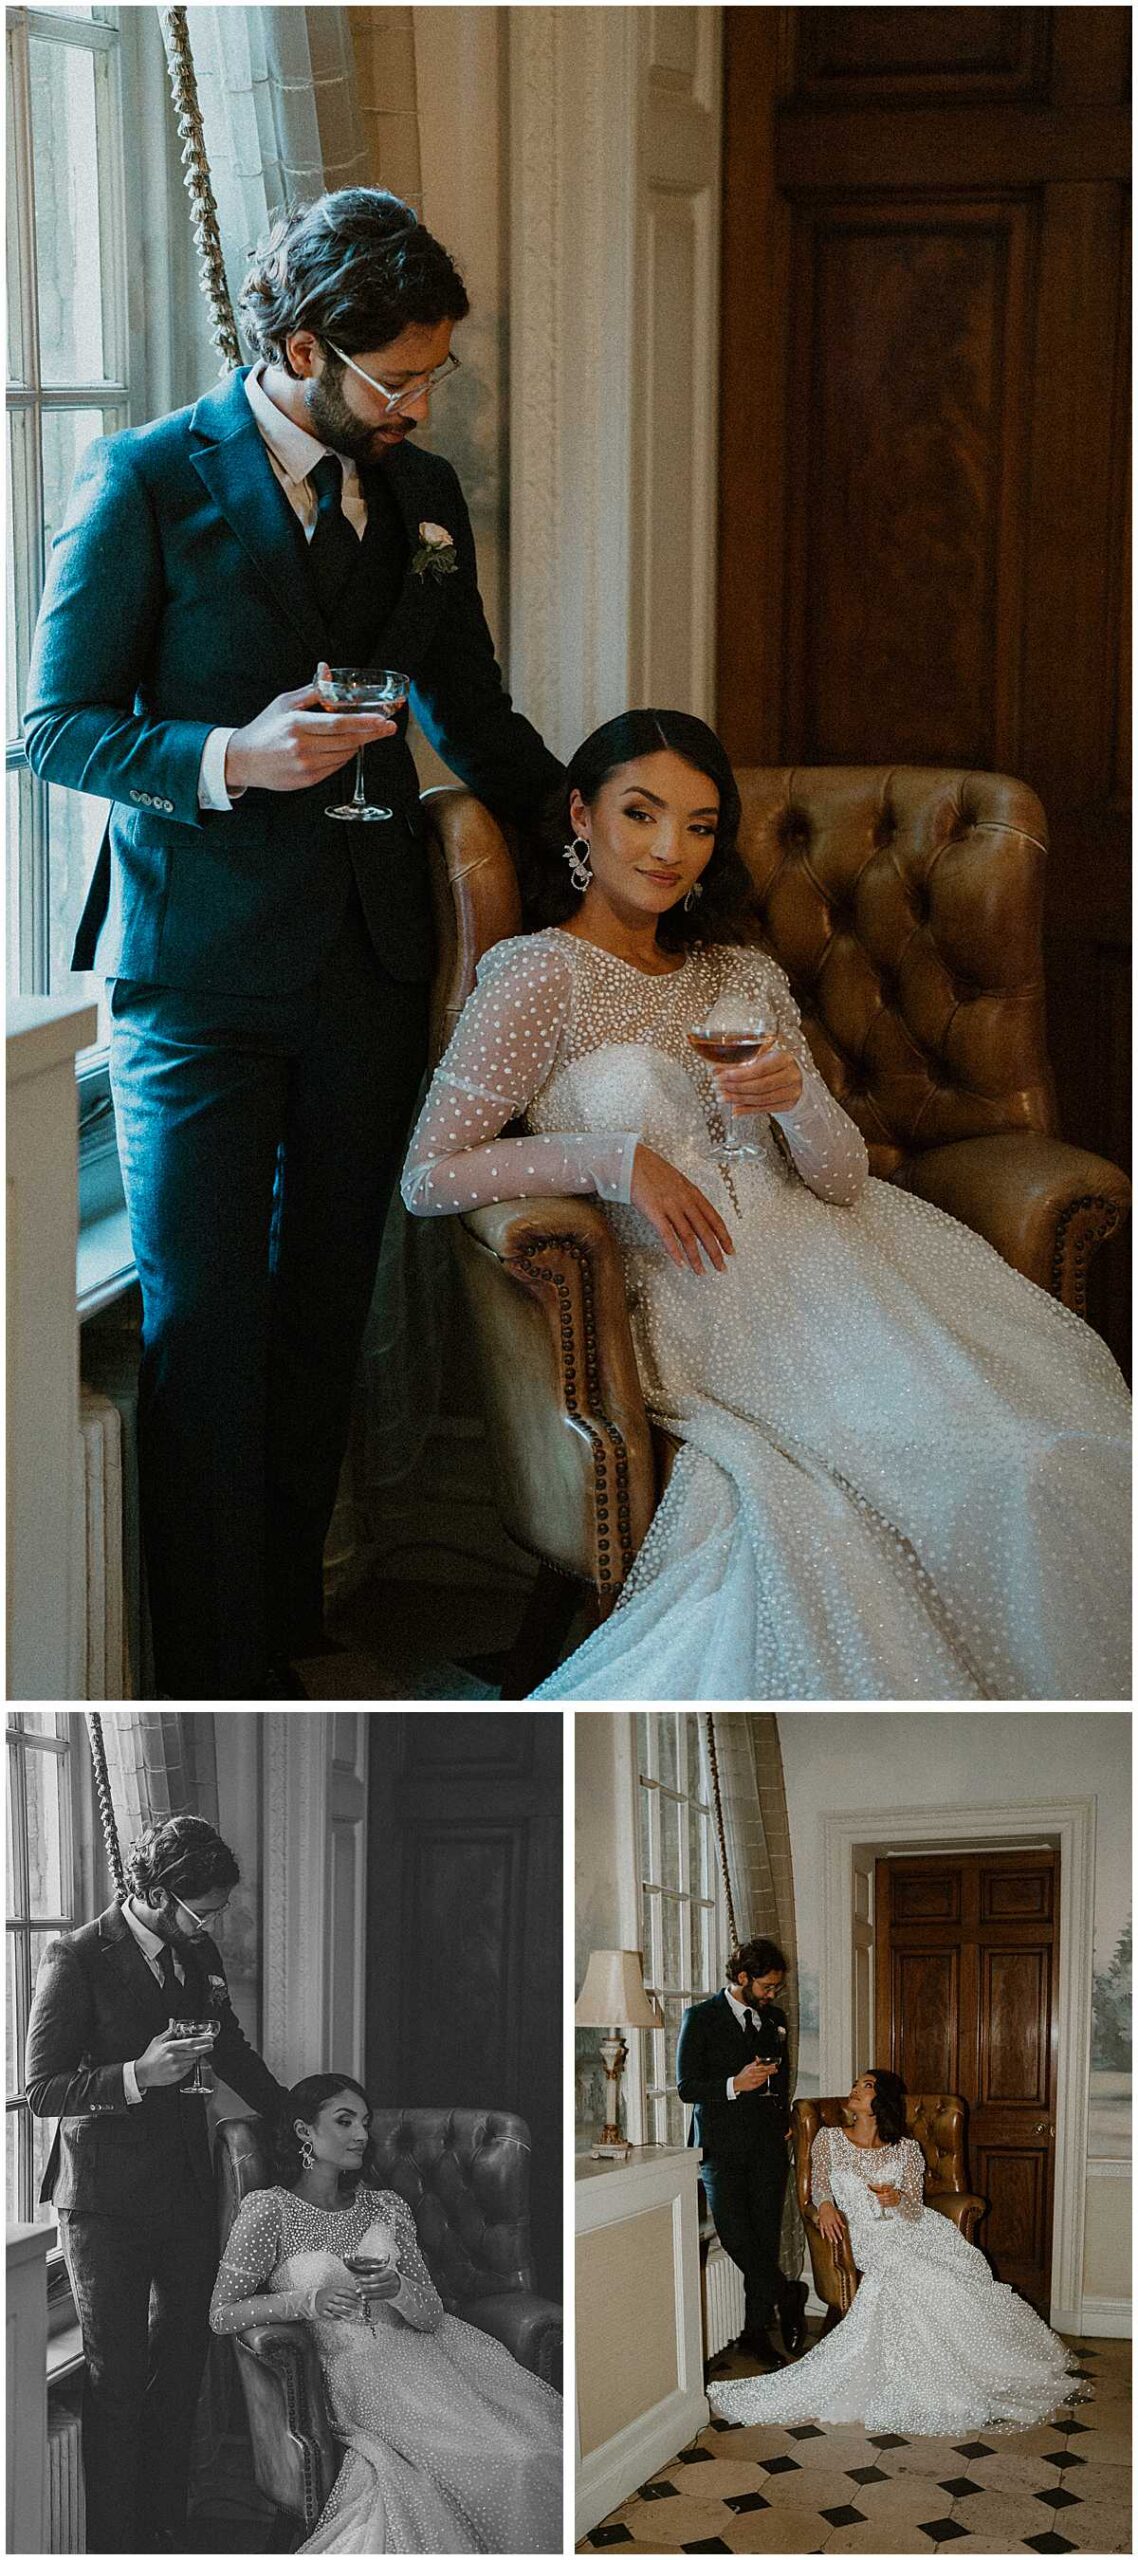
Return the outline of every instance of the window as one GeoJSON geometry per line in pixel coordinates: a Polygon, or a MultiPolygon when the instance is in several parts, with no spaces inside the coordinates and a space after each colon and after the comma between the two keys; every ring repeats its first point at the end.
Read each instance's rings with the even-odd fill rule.
{"type": "Polygon", "coordinates": [[[9,2223],[51,2220],[51,2210],[36,2200],[54,2128],[52,2121],[33,2118],[23,2093],[27,2025],[38,1967],[48,1939],[94,1915],[99,1871],[96,1864],[92,1790],[83,1716],[56,1710],[10,1712],[7,1727],[9,1811],[6,2014],[6,2210],[9,2223]]]}
{"type": "Polygon", "coordinates": [[[684,2009],[719,1988],[721,1937],[718,1882],[709,1775],[700,1717],[690,1712],[661,1712],[637,1715],[638,1856],[644,1979],[663,2007],[665,2024],[643,2035],[644,2141],[677,2145],[685,2140],[685,2112],[676,2092],[676,2045],[684,2009]]]}
{"type": "Polygon", "coordinates": [[[9,217],[8,222],[8,687],[6,753],[9,969],[12,991],[84,996],[100,1004],[100,1040],[106,1037],[102,980],[71,975],[70,946],[108,813],[106,802],[41,783],[30,773],[19,738],[30,651],[49,545],[63,518],[74,473],[89,442],[129,423],[127,280],[119,11],[103,7],[8,10],[9,217]]]}

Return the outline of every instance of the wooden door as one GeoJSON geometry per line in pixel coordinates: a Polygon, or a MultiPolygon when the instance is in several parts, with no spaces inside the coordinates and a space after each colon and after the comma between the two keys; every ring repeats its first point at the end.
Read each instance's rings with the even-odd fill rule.
{"type": "Polygon", "coordinates": [[[367,2085],[377,2105],[501,2108],[524,2116],[533,2136],[531,2191],[534,2243],[542,2291],[560,2296],[563,2038],[561,1957],[562,1719],[556,1714],[480,1710],[463,1713],[404,1712],[372,1715],[369,1761],[369,1859],[367,2085]]]}
{"type": "MultiPolygon", "coordinates": [[[[1129,9],[1105,7],[727,8],[718,719],[729,753],[746,764],[915,762],[1001,770],[1026,779],[1040,794],[1051,830],[1046,938],[1049,1038],[1064,1136],[1127,1162],[1129,882],[1127,560],[1129,9]]],[[[1129,1339],[1126,1246],[1103,1251],[1092,1278],[1092,1313],[1121,1357],[1129,1339]]]]}
{"type": "Polygon", "coordinates": [[[1058,1937],[1058,1851],[1048,1850],[878,1860],[876,1888],[876,2061],[900,2073],[911,2093],[956,2092],[968,2105],[968,2166],[973,2189],[990,2200],[979,2236],[1000,2280],[1016,2286],[1046,2317],[1049,2305],[1054,2166],[1058,1937]]]}

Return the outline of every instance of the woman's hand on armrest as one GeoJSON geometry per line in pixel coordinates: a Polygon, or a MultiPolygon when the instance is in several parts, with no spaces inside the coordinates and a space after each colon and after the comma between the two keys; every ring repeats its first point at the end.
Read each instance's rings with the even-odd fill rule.
{"type": "Polygon", "coordinates": [[[847,2227],[844,2217],[831,2200],[816,2207],[816,2218],[818,2229],[833,2251],[839,2250],[845,2237],[847,2227]]]}
{"type": "Polygon", "coordinates": [[[730,1232],[719,1212],[701,1190],[663,1156],[642,1141],[636,1146],[632,1171],[630,1202],[652,1223],[672,1261],[682,1270],[688,1267],[702,1275],[705,1270],[704,1254],[717,1272],[726,1270],[726,1257],[735,1251],[730,1232]]]}

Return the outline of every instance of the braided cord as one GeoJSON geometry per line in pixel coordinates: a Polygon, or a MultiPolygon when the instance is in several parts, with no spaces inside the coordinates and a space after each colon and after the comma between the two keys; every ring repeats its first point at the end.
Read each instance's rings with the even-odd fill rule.
{"type": "Polygon", "coordinates": [[[199,287],[209,306],[211,336],[224,360],[222,372],[239,367],[242,359],[225,270],[216,206],[209,167],[185,6],[159,10],[190,210],[198,257],[199,287]]]}
{"type": "Polygon", "coordinates": [[[99,1810],[108,1861],[115,1884],[117,1899],[126,1899],[126,1886],[108,1775],[102,1728],[102,1717],[97,1711],[87,1710],[85,1714],[94,1769],[99,1810]]]}
{"type": "Polygon", "coordinates": [[[739,1934],[733,1901],[728,1863],[717,1753],[714,1732],[714,1718],[710,1713],[702,1718],[707,1740],[719,1854],[725,1892],[729,1928],[732,1946],[739,1945],[739,1934]]]}

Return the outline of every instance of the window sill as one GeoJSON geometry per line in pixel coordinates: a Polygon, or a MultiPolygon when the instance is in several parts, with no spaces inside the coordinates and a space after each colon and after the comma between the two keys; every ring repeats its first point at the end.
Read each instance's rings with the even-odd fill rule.
{"type": "Polygon", "coordinates": [[[80,1323],[111,1304],[133,1285],[136,1275],[126,1209],[120,1205],[85,1223],[79,1230],[77,1245],[77,1307],[80,1323]]]}
{"type": "Polygon", "coordinates": [[[59,2332],[47,2341],[46,2374],[48,2389],[83,2369],[85,2361],[80,2327],[76,2324],[59,2332]]]}

